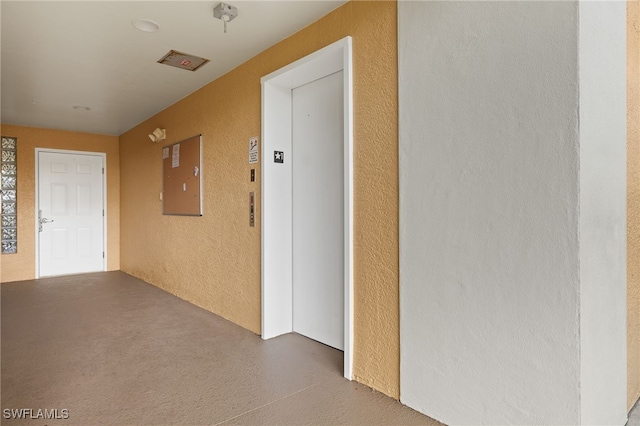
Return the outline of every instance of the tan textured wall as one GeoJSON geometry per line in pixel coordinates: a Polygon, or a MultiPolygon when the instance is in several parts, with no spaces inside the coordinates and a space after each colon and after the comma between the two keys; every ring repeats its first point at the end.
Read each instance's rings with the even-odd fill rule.
{"type": "Polygon", "coordinates": [[[355,152],[355,346],[354,373],[357,380],[395,398],[399,396],[398,237],[397,86],[397,15],[395,2],[358,2],[349,3],[269,49],[121,136],[120,141],[122,192],[122,269],[255,332],[260,333],[260,166],[256,167],[257,182],[249,183],[248,138],[260,134],[260,78],[269,73],[348,35],[353,37],[354,60],[355,152]],[[157,127],[167,128],[167,144],[203,133],[204,217],[162,216],[159,195],[161,188],[161,146],[150,143],[146,135],[157,127]],[[248,226],[248,192],[256,190],[258,215],[255,229],[248,226]]]}
{"type": "Polygon", "coordinates": [[[627,256],[628,338],[627,342],[628,348],[628,407],[631,408],[640,396],[640,4],[639,0],[634,0],[627,3],[627,103],[628,110],[627,131],[628,150],[627,161],[627,256]]]}
{"type": "Polygon", "coordinates": [[[1,135],[17,137],[18,141],[18,246],[18,253],[1,255],[1,281],[6,282],[33,279],[36,271],[35,258],[35,148],[49,148],[107,153],[107,253],[108,270],[120,270],[120,181],[119,158],[119,141],[117,136],[111,136],[8,125],[2,124],[1,135]]]}

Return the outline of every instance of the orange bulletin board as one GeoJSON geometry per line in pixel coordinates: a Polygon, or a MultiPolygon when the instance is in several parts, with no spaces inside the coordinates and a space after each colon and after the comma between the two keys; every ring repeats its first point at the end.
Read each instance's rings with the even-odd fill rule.
{"type": "Polygon", "coordinates": [[[202,216],[202,195],[201,150],[201,134],[176,143],[163,147],[162,153],[163,163],[163,215],[185,215],[202,216]]]}

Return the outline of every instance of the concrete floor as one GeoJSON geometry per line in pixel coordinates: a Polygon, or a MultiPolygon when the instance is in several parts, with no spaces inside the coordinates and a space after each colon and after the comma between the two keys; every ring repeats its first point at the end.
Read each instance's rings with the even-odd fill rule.
{"type": "Polygon", "coordinates": [[[634,406],[629,414],[627,425],[628,426],[640,426],[640,401],[634,405],[634,406]]]}
{"type": "Polygon", "coordinates": [[[435,421],[363,385],[342,378],[342,352],[295,334],[286,335],[268,341],[221,318],[121,272],[102,273],[1,284],[1,390],[2,424],[7,425],[180,425],[222,424],[265,425],[337,424],[388,425],[439,425],[435,421]],[[39,409],[57,409],[59,418],[68,410],[68,419],[50,420],[6,420],[5,409],[33,408],[30,416],[37,417],[39,409]]]}

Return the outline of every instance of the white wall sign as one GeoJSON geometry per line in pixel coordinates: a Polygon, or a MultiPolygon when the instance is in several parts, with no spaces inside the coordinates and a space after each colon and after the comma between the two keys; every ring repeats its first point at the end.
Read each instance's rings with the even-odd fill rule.
{"type": "Polygon", "coordinates": [[[249,164],[253,164],[258,163],[258,137],[254,137],[249,140],[249,164]]]}
{"type": "Polygon", "coordinates": [[[180,161],[180,144],[175,144],[174,146],[173,144],[172,155],[172,168],[174,168],[179,167],[180,161]]]}

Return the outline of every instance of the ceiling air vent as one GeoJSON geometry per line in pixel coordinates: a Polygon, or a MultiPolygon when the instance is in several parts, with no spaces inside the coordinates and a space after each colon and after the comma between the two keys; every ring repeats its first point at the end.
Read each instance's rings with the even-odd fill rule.
{"type": "Polygon", "coordinates": [[[164,64],[187,70],[191,71],[195,71],[210,61],[207,59],[191,55],[173,50],[170,50],[167,54],[158,61],[158,63],[164,64]]]}

